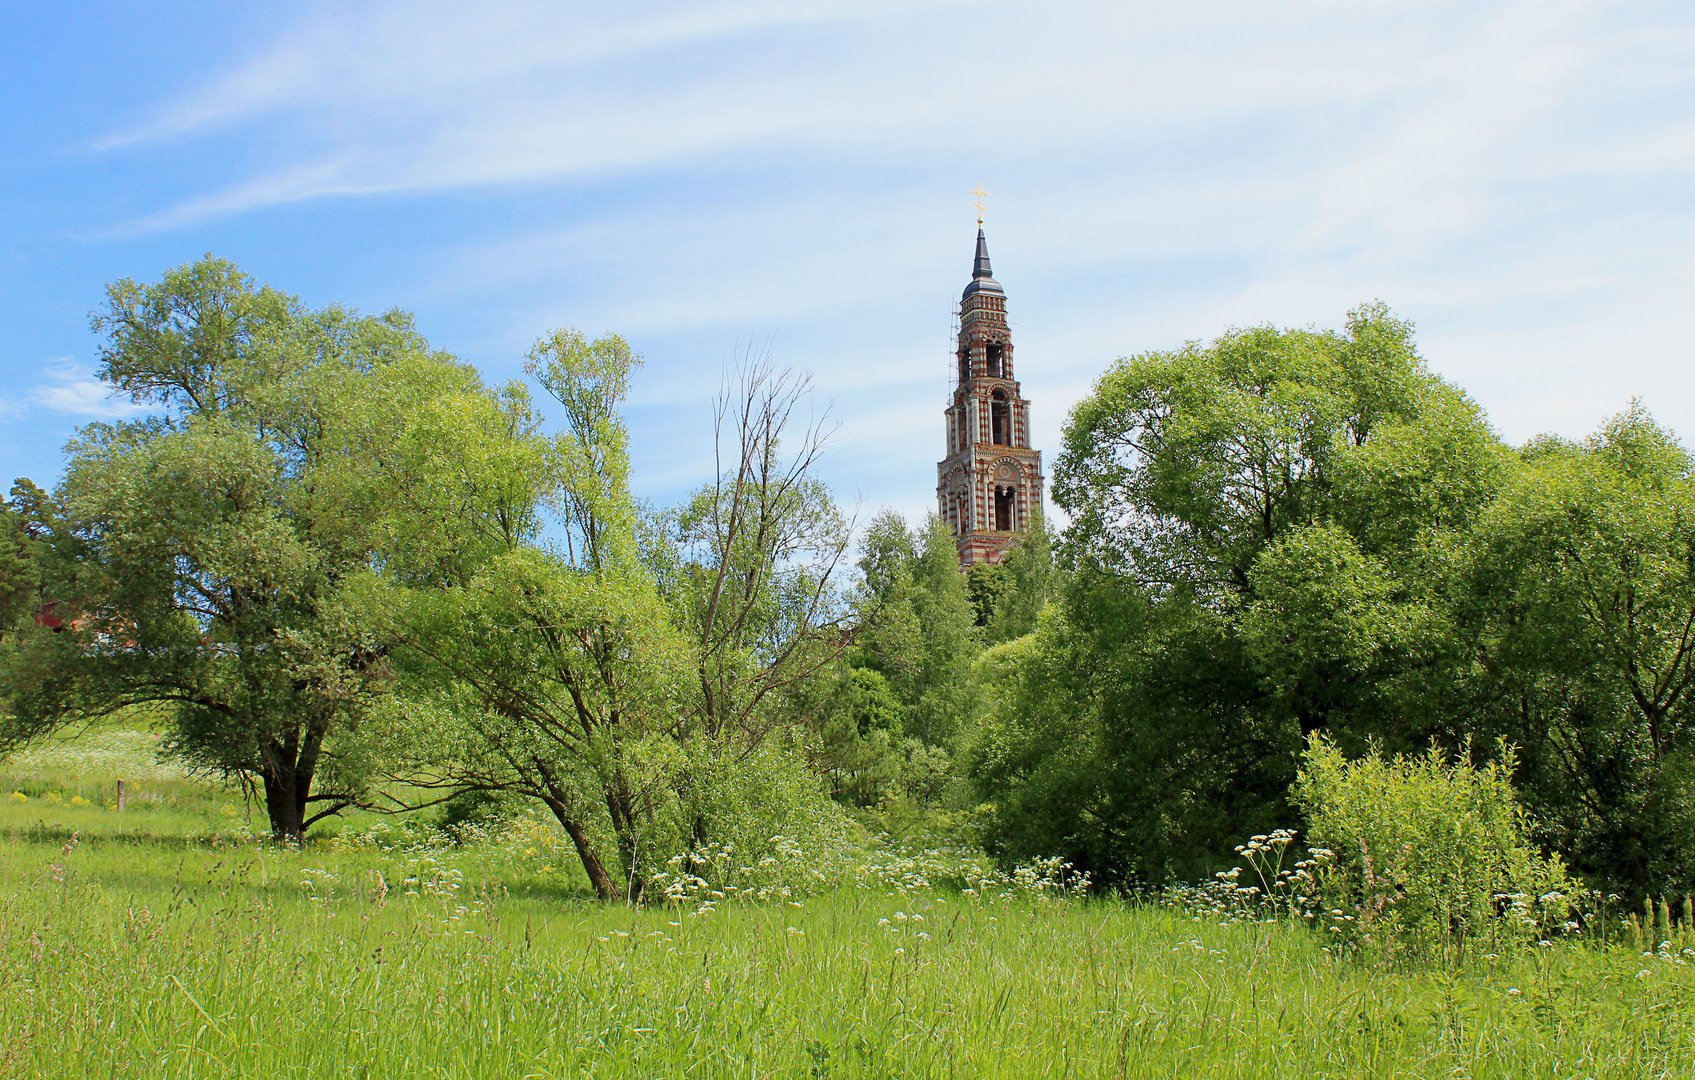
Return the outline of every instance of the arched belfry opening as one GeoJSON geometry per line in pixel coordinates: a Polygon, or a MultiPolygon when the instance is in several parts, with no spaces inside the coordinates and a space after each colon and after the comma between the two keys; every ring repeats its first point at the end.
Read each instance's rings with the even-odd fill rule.
{"type": "Polygon", "coordinates": [[[961,564],[999,563],[1041,512],[1044,486],[1040,453],[1029,445],[1029,407],[1013,377],[1011,341],[1003,290],[992,274],[984,234],[979,230],[973,275],[961,298],[955,356],[957,376],[946,412],[948,455],[938,466],[938,509],[955,529],[961,564]]]}
{"type": "Polygon", "coordinates": [[[1008,532],[1017,530],[1016,515],[1016,489],[1010,486],[998,485],[995,490],[994,507],[994,527],[996,531],[1008,532]]]}

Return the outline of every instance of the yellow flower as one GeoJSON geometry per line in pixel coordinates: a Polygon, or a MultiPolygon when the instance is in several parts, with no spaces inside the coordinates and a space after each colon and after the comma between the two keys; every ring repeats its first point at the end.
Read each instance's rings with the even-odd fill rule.
{"type": "Polygon", "coordinates": [[[62,802],[62,796],[59,792],[55,791],[53,792],[49,792],[45,797],[46,801],[53,804],[57,804],[62,802]]]}
{"type": "Polygon", "coordinates": [[[79,795],[73,795],[69,803],[74,806],[80,806],[89,805],[88,800],[79,795]]]}
{"type": "Polygon", "coordinates": [[[21,803],[26,802],[28,798],[23,792],[15,791],[11,793],[10,797],[13,801],[21,803]]]}

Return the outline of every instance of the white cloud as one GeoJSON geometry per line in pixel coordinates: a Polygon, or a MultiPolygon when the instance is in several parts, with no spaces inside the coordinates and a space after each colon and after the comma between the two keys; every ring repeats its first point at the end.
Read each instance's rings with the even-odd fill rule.
{"type": "Polygon", "coordinates": [[[30,389],[26,395],[29,402],[50,411],[81,419],[119,419],[138,415],[146,410],[113,391],[109,385],[93,377],[66,356],[50,361],[47,367],[47,381],[30,389]]]}
{"type": "Polygon", "coordinates": [[[1685,196],[1636,201],[1643,186],[1673,187],[1695,169],[1695,71],[1685,63],[1695,32],[1684,12],[1574,0],[1404,4],[1306,1],[1229,7],[1077,3],[712,3],[592,7],[503,0],[490,6],[383,4],[311,8],[295,31],[103,143],[110,153],[146,154],[197,140],[249,140],[198,192],[129,224],[130,231],[186,230],[199,222],[315,200],[524,186],[558,196],[558,213],[505,237],[424,259],[408,297],[486,306],[479,332],[496,352],[556,324],[615,329],[652,344],[633,407],[664,422],[635,436],[649,490],[690,482],[719,368],[746,341],[769,343],[778,360],[811,367],[845,419],[835,475],[900,506],[927,504],[946,388],[948,313],[969,264],[964,188],[982,178],[992,191],[990,235],[1010,306],[1038,441],[1053,454],[1065,412],[1112,358],[1256,322],[1335,325],[1349,306],[1379,296],[1419,323],[1424,350],[1438,369],[1476,393],[1512,439],[1546,426],[1579,434],[1639,387],[1674,426],[1695,434],[1687,341],[1695,340],[1695,216],[1685,196]]]}
{"type": "Polygon", "coordinates": [[[533,84],[538,73],[603,66],[633,55],[704,43],[760,30],[820,23],[887,12],[894,4],[823,2],[708,3],[653,11],[652,4],[600,8],[504,0],[475,4],[406,1],[367,4],[362,10],[346,5],[326,5],[259,55],[172,102],[145,124],[104,137],[97,145],[104,149],[172,139],[287,109],[355,107],[376,112],[419,105],[442,111],[489,85],[533,84]],[[607,13],[633,11],[635,17],[609,18],[607,13]]]}
{"type": "Polygon", "coordinates": [[[862,162],[898,153],[970,160],[993,148],[1038,162],[1051,152],[1118,151],[1222,118],[1390,100],[1442,75],[1395,61],[1397,48],[1435,36],[1392,15],[1348,12],[1314,2],[1237,10],[1225,25],[1210,14],[1071,3],[1050,11],[993,1],[929,3],[708,4],[618,20],[560,7],[510,2],[485,10],[376,6],[353,18],[335,10],[305,24],[269,51],[185,97],[139,128],[105,140],[106,149],[207,135],[234,124],[264,125],[290,149],[276,168],[220,185],[131,224],[132,232],[164,229],[263,207],[328,197],[440,190],[553,179],[716,160],[725,154],[811,154],[862,162]]]}

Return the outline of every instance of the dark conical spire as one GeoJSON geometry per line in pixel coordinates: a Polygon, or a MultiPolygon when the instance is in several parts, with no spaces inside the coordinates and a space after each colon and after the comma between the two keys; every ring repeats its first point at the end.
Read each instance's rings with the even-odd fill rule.
{"type": "Polygon", "coordinates": [[[964,299],[981,292],[1002,294],[1005,292],[993,276],[984,232],[980,225],[977,239],[973,279],[964,290],[964,299]]]}
{"type": "Polygon", "coordinates": [[[990,259],[987,248],[985,234],[981,226],[978,231],[973,279],[992,278],[990,259]]]}

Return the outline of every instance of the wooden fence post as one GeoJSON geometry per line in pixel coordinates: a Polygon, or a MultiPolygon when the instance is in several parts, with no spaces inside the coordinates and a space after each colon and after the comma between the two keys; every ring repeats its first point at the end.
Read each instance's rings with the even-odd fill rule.
{"type": "Polygon", "coordinates": [[[126,805],[126,793],[125,782],[122,778],[117,781],[117,789],[116,793],[117,799],[116,808],[119,813],[124,812],[126,805]]]}

